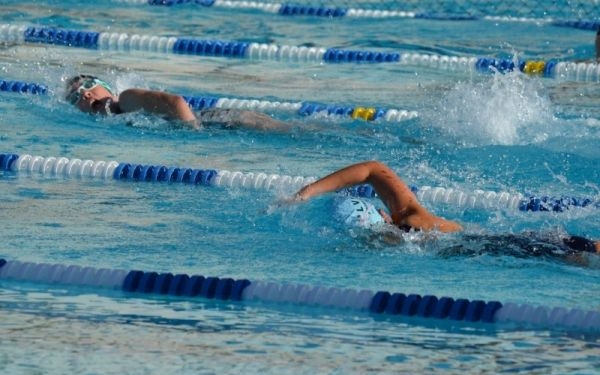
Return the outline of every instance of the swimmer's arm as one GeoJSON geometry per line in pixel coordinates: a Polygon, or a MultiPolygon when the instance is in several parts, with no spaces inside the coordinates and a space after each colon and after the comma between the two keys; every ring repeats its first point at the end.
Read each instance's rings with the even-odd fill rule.
{"type": "Polygon", "coordinates": [[[119,107],[122,112],[133,112],[141,110],[154,114],[164,116],[170,120],[179,120],[195,128],[197,127],[197,119],[184,99],[180,96],[158,91],[145,90],[141,89],[129,89],[122,92],[119,96],[119,107]]]}
{"type": "Polygon", "coordinates": [[[346,186],[360,183],[363,177],[360,169],[357,164],[337,171],[303,187],[292,196],[282,200],[278,204],[292,204],[308,200],[313,197],[338,190],[346,186]]]}
{"type": "Polygon", "coordinates": [[[297,200],[303,201],[322,194],[339,190],[348,187],[364,183],[370,183],[377,193],[388,206],[392,203],[390,209],[396,208],[400,201],[405,201],[414,197],[407,185],[388,167],[382,163],[375,161],[368,161],[366,162],[358,163],[341,169],[304,187],[296,193],[295,198],[297,200]]]}
{"type": "Polygon", "coordinates": [[[333,173],[299,190],[293,198],[294,201],[305,201],[312,197],[362,183],[367,183],[371,185],[392,215],[386,219],[397,225],[407,226],[421,230],[438,230],[442,232],[454,232],[462,230],[462,226],[455,222],[434,215],[419,203],[415,195],[393,170],[383,163],[375,161],[368,161],[349,166],[333,173]]]}
{"type": "Polygon", "coordinates": [[[346,187],[356,185],[366,181],[369,175],[369,169],[365,163],[359,163],[344,168],[330,174],[312,183],[305,186],[295,194],[295,199],[299,201],[305,201],[313,197],[327,193],[336,191],[346,187]]]}

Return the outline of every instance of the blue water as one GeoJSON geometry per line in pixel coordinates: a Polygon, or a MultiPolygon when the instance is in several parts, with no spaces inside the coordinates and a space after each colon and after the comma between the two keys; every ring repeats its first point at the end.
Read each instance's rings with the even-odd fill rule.
{"type": "MultiPolygon", "coordinates": [[[[321,176],[353,162],[375,158],[388,164],[410,184],[542,195],[567,195],[599,199],[600,123],[597,83],[531,77],[518,73],[487,75],[400,65],[353,65],[257,61],[144,53],[109,52],[30,44],[1,46],[0,79],[44,83],[52,89],[46,97],[0,93],[0,152],[305,176],[321,176]],[[102,76],[120,90],[135,85],[189,95],[213,95],[396,108],[418,111],[419,118],[399,123],[301,117],[273,112],[273,116],[294,123],[291,133],[278,134],[209,128],[199,132],[171,129],[165,122],[139,114],[101,119],[78,113],[61,100],[62,79],[81,71],[102,76]]],[[[419,234],[396,246],[368,233],[352,230],[333,220],[330,195],[302,205],[278,208],[275,202],[293,192],[53,178],[3,173],[0,224],[3,240],[0,257],[14,260],[179,273],[401,292],[599,310],[600,275],[598,267],[573,265],[558,260],[489,255],[443,258],[436,253],[451,236],[423,242],[419,234]]],[[[377,316],[342,310],[249,302],[237,303],[134,296],[116,292],[4,281],[0,282],[0,368],[4,374],[38,373],[333,373],[494,373],[505,372],[593,374],[600,366],[598,335],[555,328],[514,325],[472,325],[377,316]]],[[[7,1],[0,11],[3,23],[52,26],[76,29],[298,45],[472,56],[573,60],[594,58],[593,32],[524,22],[288,18],[254,11],[239,12],[190,6],[166,8],[111,2],[103,3],[7,1]]],[[[577,209],[556,214],[458,208],[451,205],[424,203],[436,213],[462,222],[470,233],[502,233],[529,230],[565,231],[600,239],[598,209],[577,209]]]]}

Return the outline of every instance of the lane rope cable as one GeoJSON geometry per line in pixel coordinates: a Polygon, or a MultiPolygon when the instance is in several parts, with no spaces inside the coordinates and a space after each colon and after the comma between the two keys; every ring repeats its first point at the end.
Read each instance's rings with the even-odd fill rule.
{"type": "Polygon", "coordinates": [[[387,63],[394,63],[454,71],[490,73],[498,72],[502,73],[516,70],[529,75],[579,81],[600,81],[600,65],[595,62],[567,62],[555,60],[525,60],[483,57],[462,57],[388,51],[347,50],[343,49],[254,43],[239,41],[207,40],[187,38],[163,37],[147,35],[72,30],[49,27],[40,27],[3,24],[0,27],[0,42],[21,44],[34,43],[99,50],[120,51],[128,52],[137,51],[231,58],[316,63],[352,63],[369,65],[387,63]]]}
{"type": "Polygon", "coordinates": [[[168,272],[164,273],[88,267],[71,265],[10,261],[0,258],[0,279],[120,290],[130,293],[185,297],[197,297],[227,301],[255,301],[347,309],[363,311],[373,314],[397,315],[430,319],[458,321],[469,323],[501,323],[510,322],[545,327],[551,326],[590,331],[600,331],[600,311],[558,308],[492,301],[470,300],[464,298],[438,297],[431,295],[409,294],[384,291],[375,291],[301,284],[254,281],[224,277],[209,277],[168,272]]]}
{"type": "MultiPolygon", "coordinates": [[[[308,5],[293,3],[282,3],[259,1],[220,0],[114,0],[115,2],[139,5],[165,6],[190,5],[202,6],[204,8],[222,8],[236,11],[243,10],[255,10],[283,16],[299,16],[323,18],[369,18],[373,19],[396,18],[406,18],[447,21],[486,20],[497,22],[523,22],[540,24],[544,23],[549,25],[596,31],[600,25],[600,21],[589,19],[560,19],[549,17],[550,11],[545,11],[543,17],[532,17],[501,15],[477,15],[470,13],[455,13],[451,6],[442,7],[442,11],[431,10],[425,11],[393,9],[380,7],[374,8],[360,8],[349,6],[334,6],[308,5]]],[[[556,14],[557,17],[564,17],[564,9],[560,9],[556,14]]],[[[583,10],[579,14],[587,14],[583,10]]],[[[518,4],[522,7],[525,4],[518,4]]]]}
{"type": "MultiPolygon", "coordinates": [[[[208,169],[198,169],[145,164],[135,164],[112,161],[98,161],[52,157],[32,156],[27,154],[21,155],[7,153],[0,155],[0,171],[24,173],[34,176],[73,178],[96,178],[106,180],[115,180],[131,182],[157,182],[178,183],[229,188],[244,188],[257,190],[295,192],[305,185],[316,181],[316,177],[293,176],[274,174],[208,169]]],[[[591,198],[539,196],[516,193],[477,190],[467,192],[451,188],[424,186],[409,186],[419,200],[435,204],[446,204],[461,208],[473,208],[489,210],[498,209],[539,212],[562,212],[576,208],[600,208],[600,202],[591,198]]],[[[366,197],[377,197],[374,190],[368,183],[343,190],[343,193],[353,196],[366,197]]]]}

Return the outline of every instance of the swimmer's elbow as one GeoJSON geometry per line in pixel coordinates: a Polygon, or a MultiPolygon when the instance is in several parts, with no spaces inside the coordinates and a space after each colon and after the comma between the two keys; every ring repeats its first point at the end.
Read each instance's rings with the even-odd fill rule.
{"type": "Polygon", "coordinates": [[[179,96],[173,96],[172,108],[174,109],[173,113],[169,114],[175,119],[177,119],[189,124],[193,125],[194,128],[198,128],[198,122],[196,117],[190,107],[183,97],[179,96]]]}

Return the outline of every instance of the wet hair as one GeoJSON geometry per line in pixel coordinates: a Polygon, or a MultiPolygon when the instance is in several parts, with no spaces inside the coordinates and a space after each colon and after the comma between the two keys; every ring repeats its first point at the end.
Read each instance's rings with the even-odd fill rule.
{"type": "Polygon", "coordinates": [[[74,89],[73,85],[83,80],[93,80],[100,85],[106,89],[109,93],[114,94],[113,90],[109,84],[95,76],[85,74],[81,74],[70,78],[66,82],[65,99],[69,100],[68,99],[73,92],[79,88],[79,86],[74,89]]]}
{"type": "Polygon", "coordinates": [[[65,99],[69,97],[70,94],[74,91],[73,86],[74,84],[79,82],[84,79],[98,79],[97,77],[92,75],[80,74],[81,75],[74,76],[68,79],[67,80],[65,84],[65,99]]]}

